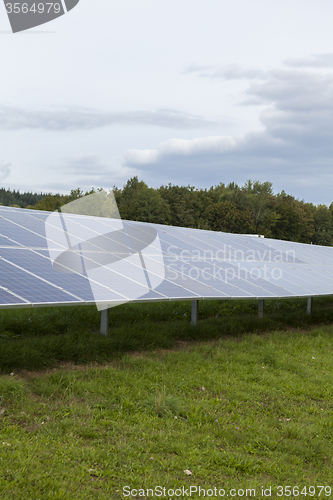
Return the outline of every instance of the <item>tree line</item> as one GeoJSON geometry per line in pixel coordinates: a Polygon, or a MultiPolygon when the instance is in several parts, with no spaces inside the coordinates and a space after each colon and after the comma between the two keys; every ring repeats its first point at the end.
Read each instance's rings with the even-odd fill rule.
{"type": "Polygon", "coordinates": [[[24,208],[30,205],[35,205],[45,197],[45,194],[41,193],[34,193],[30,192],[20,193],[19,191],[2,188],[0,188],[0,205],[9,206],[14,206],[24,208]]]}
{"type": "MultiPolygon", "coordinates": [[[[333,203],[328,207],[324,205],[315,205],[295,198],[284,191],[274,195],[272,183],[248,180],[243,186],[232,183],[226,185],[222,183],[208,189],[198,189],[192,186],[165,185],[158,188],[151,188],[137,177],[132,177],[121,190],[115,186],[112,190],[122,219],[132,220],[177,226],[244,234],[260,234],[266,237],[305,243],[311,243],[319,245],[333,246],[333,203]]],[[[76,199],[100,190],[93,189],[85,193],[79,188],[71,191],[69,195],[21,193],[14,191],[0,189],[0,204],[52,211],[76,199]]]]}

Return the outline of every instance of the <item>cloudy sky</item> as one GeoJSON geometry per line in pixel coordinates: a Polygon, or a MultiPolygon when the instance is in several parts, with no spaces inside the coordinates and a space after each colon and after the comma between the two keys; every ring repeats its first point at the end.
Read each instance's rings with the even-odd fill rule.
{"type": "Polygon", "coordinates": [[[330,204],[333,200],[333,2],[328,0],[124,0],[120,2],[80,0],[79,4],[67,14],[47,24],[22,33],[12,34],[4,6],[0,5],[0,179],[2,186],[23,190],[65,192],[77,187],[81,188],[122,186],[134,174],[154,188],[167,183],[205,187],[233,181],[242,184],[248,179],[273,182],[274,192],[285,191],[309,202],[330,204]]]}

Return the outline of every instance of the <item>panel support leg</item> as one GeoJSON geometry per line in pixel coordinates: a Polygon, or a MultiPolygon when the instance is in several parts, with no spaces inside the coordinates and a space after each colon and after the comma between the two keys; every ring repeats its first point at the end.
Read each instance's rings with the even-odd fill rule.
{"type": "Polygon", "coordinates": [[[198,321],[198,306],[199,300],[192,300],[191,313],[191,323],[192,325],[196,325],[198,321]]]}
{"type": "Polygon", "coordinates": [[[264,316],[264,300],[262,299],[260,299],[258,303],[258,316],[259,318],[263,318],[264,316]]]}
{"type": "Polygon", "coordinates": [[[313,299],[312,297],[308,297],[307,300],[307,309],[306,311],[308,315],[311,315],[312,311],[313,299]]]}
{"type": "Polygon", "coordinates": [[[109,318],[109,309],[103,309],[101,312],[101,316],[100,331],[101,335],[106,336],[108,336],[109,318]]]}

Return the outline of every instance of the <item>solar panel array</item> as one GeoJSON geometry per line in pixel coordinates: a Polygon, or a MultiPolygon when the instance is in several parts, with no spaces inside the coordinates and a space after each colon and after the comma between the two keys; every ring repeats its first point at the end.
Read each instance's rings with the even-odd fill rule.
{"type": "Polygon", "coordinates": [[[209,299],[259,299],[333,295],[333,248],[241,235],[112,219],[67,214],[61,227],[52,214],[48,212],[7,207],[0,207],[0,308],[50,305],[95,304],[110,306],[130,301],[136,302],[145,301],[209,299]]]}

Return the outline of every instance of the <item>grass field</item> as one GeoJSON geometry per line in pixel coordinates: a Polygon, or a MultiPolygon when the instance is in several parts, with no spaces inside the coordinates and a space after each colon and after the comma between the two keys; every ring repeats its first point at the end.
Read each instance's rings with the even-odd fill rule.
{"type": "MultiPolygon", "coordinates": [[[[1,312],[0,389],[0,497],[6,499],[100,499],[124,498],[131,488],[139,499],[153,497],[147,488],[166,487],[164,498],[176,498],[170,490],[180,488],[223,488],[229,497],[246,497],[246,489],[255,489],[255,498],[263,498],[261,487],[271,488],[271,498],[321,498],[330,498],[333,485],[333,407],[332,403],[333,359],[331,352],[333,337],[333,316],[332,299],[316,299],[312,317],[305,315],[305,300],[266,302],[267,316],[262,320],[257,319],[257,302],[200,302],[200,323],[194,328],[189,323],[190,303],[176,303],[117,307],[110,314],[110,336],[104,339],[98,335],[99,316],[93,308],[66,308],[1,312]],[[291,486],[291,496],[281,488],[291,486]]],[[[199,498],[198,493],[192,493],[192,498],[199,498]]]]}

